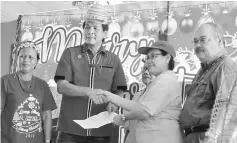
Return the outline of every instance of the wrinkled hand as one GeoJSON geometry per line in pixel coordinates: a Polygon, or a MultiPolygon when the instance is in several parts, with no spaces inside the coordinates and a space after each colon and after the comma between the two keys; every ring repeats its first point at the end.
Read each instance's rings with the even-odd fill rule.
{"type": "Polygon", "coordinates": [[[113,119],[113,123],[118,126],[122,126],[126,123],[125,122],[122,117],[122,115],[116,115],[113,119]]]}
{"type": "Polygon", "coordinates": [[[110,102],[107,106],[108,107],[106,107],[108,112],[111,113],[112,112],[116,112],[118,110],[118,106],[117,106],[114,104],[110,102]]]}
{"type": "Polygon", "coordinates": [[[106,96],[103,95],[104,91],[100,89],[91,89],[86,93],[89,98],[96,104],[101,104],[109,102],[108,101],[106,96]]]}

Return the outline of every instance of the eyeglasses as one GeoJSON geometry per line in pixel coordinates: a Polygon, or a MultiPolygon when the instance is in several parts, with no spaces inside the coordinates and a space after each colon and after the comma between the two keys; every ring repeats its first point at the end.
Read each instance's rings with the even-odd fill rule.
{"type": "Polygon", "coordinates": [[[161,55],[163,54],[160,53],[156,53],[158,54],[151,54],[149,57],[147,54],[146,59],[146,61],[150,59],[152,60],[156,58],[161,55]]]}
{"type": "Polygon", "coordinates": [[[199,39],[195,38],[194,39],[192,42],[192,43],[197,44],[198,44],[200,40],[200,44],[204,44],[210,41],[212,39],[210,38],[203,37],[199,39]]]}

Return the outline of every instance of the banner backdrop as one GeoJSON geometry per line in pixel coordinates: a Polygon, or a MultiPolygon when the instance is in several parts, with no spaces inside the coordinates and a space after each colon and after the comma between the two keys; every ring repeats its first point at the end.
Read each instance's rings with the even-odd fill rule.
{"type": "MultiPolygon", "coordinates": [[[[182,88],[182,96],[184,93],[186,84],[190,83],[200,67],[200,62],[194,52],[192,43],[194,30],[204,23],[209,22],[214,22],[222,25],[228,53],[234,60],[237,60],[237,15],[236,2],[203,3],[197,2],[174,2],[169,4],[169,9],[167,9],[167,2],[141,2],[137,3],[131,3],[112,6],[108,6],[111,12],[108,36],[103,46],[109,51],[119,56],[124,70],[128,86],[127,92],[124,94],[124,98],[131,99],[136,92],[144,88],[141,79],[141,69],[144,63],[140,61],[145,57],[137,53],[138,47],[151,45],[154,41],[167,39],[175,47],[177,57],[175,58],[176,64],[174,71],[175,71],[182,88]]],[[[38,77],[44,79],[49,85],[59,108],[53,112],[53,119],[58,118],[61,100],[61,96],[57,91],[56,84],[53,80],[58,63],[63,52],[67,48],[83,44],[83,33],[82,24],[84,20],[84,10],[72,9],[74,10],[65,10],[54,12],[49,12],[41,14],[34,14],[24,15],[21,20],[21,25],[19,35],[20,41],[33,40],[37,44],[40,51],[40,62],[34,73],[38,77]]],[[[12,61],[11,71],[13,72],[17,70],[15,65],[17,57],[17,50],[16,46],[12,51],[12,61]]],[[[120,127],[118,131],[118,136],[113,139],[117,142],[122,143],[124,138],[124,130],[120,127]]],[[[183,96],[183,103],[185,100],[185,96],[183,96]]]]}

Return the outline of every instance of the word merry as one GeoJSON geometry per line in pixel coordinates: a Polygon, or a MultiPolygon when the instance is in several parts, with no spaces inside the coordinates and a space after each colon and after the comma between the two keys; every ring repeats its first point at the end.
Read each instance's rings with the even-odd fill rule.
{"type": "MultiPolygon", "coordinates": [[[[61,25],[62,26],[55,27],[51,25],[46,25],[41,35],[41,37],[36,38],[35,42],[40,50],[41,59],[40,63],[45,64],[43,63],[47,63],[50,58],[50,56],[54,56],[54,63],[58,63],[60,59],[63,52],[66,48],[80,45],[84,42],[82,36],[83,38],[83,33],[81,28],[77,27],[71,28],[68,32],[65,27],[61,25]]],[[[139,39],[130,39],[126,37],[121,38],[120,34],[118,33],[114,33],[111,37],[111,39],[106,39],[104,45],[103,43],[103,47],[109,51],[117,55],[120,59],[122,63],[129,62],[131,75],[136,76],[140,74],[141,64],[141,56],[138,52],[138,48],[144,46],[150,46],[153,42],[154,44],[154,39],[152,38],[142,37],[139,39]]]]}

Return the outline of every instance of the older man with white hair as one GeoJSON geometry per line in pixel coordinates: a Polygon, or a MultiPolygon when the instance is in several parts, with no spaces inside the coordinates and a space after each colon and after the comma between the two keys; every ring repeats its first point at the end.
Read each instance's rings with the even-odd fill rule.
{"type": "Polygon", "coordinates": [[[180,125],[184,132],[184,143],[190,143],[209,142],[214,143],[218,142],[223,143],[229,142],[229,140],[237,124],[237,63],[232,60],[227,54],[225,49],[225,45],[222,32],[220,27],[216,24],[212,23],[207,23],[200,26],[195,34],[194,42],[193,40],[196,55],[200,59],[202,68],[198,72],[194,79],[193,78],[192,84],[187,92],[187,99],[183,107],[180,117],[180,125]]]}

